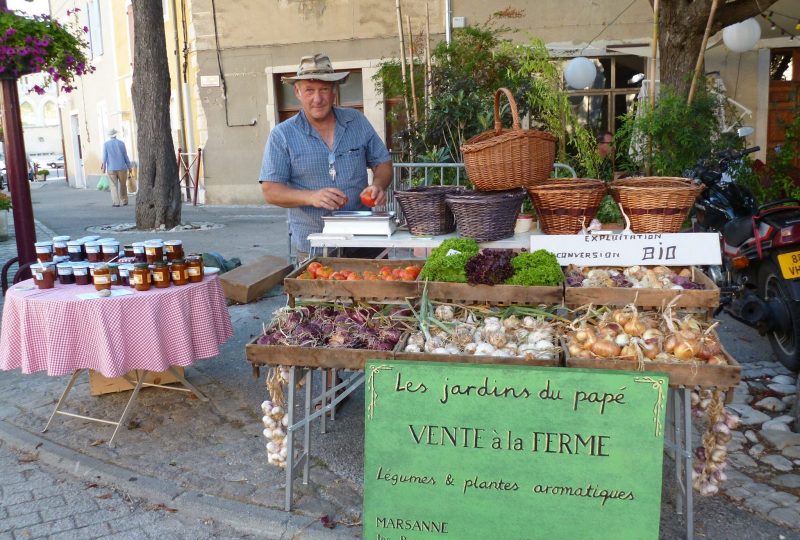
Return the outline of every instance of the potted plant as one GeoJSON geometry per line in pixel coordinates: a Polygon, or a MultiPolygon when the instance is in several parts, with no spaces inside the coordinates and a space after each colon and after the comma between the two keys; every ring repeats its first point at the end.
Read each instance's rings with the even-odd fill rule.
{"type": "Polygon", "coordinates": [[[43,169],[39,169],[37,174],[42,177],[40,181],[46,181],[47,177],[50,173],[49,169],[44,168],[43,169]]]}
{"type": "Polygon", "coordinates": [[[11,197],[3,193],[0,193],[0,241],[7,240],[9,236],[8,231],[8,218],[11,207],[11,197]]]}
{"type": "Polygon", "coordinates": [[[46,86],[52,82],[58,83],[62,91],[69,92],[74,89],[72,83],[75,78],[94,71],[94,67],[90,65],[85,52],[88,44],[82,35],[88,32],[86,25],[80,28],[76,9],[66,11],[71,22],[63,24],[47,15],[28,17],[9,10],[0,11],[0,77],[17,78],[23,75],[41,72],[46,73],[44,86],[35,85],[32,90],[42,95],[46,86]]]}

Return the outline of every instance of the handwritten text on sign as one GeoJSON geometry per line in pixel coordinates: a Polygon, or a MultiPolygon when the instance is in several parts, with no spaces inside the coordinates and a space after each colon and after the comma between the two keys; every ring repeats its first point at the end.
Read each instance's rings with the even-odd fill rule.
{"type": "Polygon", "coordinates": [[[721,265],[720,241],[717,233],[666,233],[634,234],[590,235],[531,235],[531,250],[545,249],[555,254],[561,265],[575,264],[581,266],[621,266],[644,265],[682,266],[697,265],[721,265]]]}
{"type": "Polygon", "coordinates": [[[432,363],[371,361],[366,366],[364,539],[405,540],[433,538],[471,539],[592,538],[600,531],[614,531],[613,538],[658,538],[659,523],[664,419],[668,378],[656,374],[570,369],[432,363]]]}

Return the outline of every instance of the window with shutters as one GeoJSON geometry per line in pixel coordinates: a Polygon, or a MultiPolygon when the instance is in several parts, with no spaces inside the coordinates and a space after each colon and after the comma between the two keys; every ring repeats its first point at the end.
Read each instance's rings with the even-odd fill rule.
{"type": "Polygon", "coordinates": [[[88,16],[89,37],[91,58],[94,59],[103,55],[103,43],[101,17],[100,0],[91,0],[87,5],[86,9],[88,16]]]}

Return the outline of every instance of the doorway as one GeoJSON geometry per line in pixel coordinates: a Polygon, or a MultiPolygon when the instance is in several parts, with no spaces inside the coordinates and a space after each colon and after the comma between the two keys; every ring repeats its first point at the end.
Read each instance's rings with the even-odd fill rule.
{"type": "MultiPolygon", "coordinates": [[[[786,124],[791,123],[800,109],[800,48],[791,48],[789,49],[775,49],[771,50],[770,71],[768,121],[767,145],[768,147],[767,160],[775,154],[775,149],[784,143],[786,138],[785,129],[786,124]]],[[[794,165],[800,167],[800,163],[794,165]]]]}
{"type": "Polygon", "coordinates": [[[70,115],[71,136],[72,158],[74,165],[70,170],[73,174],[74,178],[74,184],[76,188],[87,188],[84,172],[81,149],[80,126],[79,118],[77,114],[70,115]]]}

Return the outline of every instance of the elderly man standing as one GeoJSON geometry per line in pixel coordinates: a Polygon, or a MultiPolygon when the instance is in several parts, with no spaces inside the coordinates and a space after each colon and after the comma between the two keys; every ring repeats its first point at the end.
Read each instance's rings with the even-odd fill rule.
{"type": "Polygon", "coordinates": [[[117,130],[112,128],[107,133],[109,140],[104,143],[102,157],[102,171],[108,175],[113,207],[124,206],[128,204],[127,181],[128,174],[131,168],[131,165],[124,142],[117,140],[117,130]]]}
{"type": "Polygon", "coordinates": [[[271,132],[265,148],[259,180],[265,201],[289,209],[289,221],[293,247],[297,250],[298,261],[305,259],[310,251],[308,234],[321,232],[323,225],[322,216],[333,210],[367,210],[362,200],[367,200],[371,206],[382,205],[386,199],[386,191],[392,180],[392,167],[388,150],[364,115],[357,110],[334,107],[339,84],[346,80],[348,72],[334,72],[328,55],[303,56],[296,76],[282,78],[283,82],[293,84],[294,92],[302,107],[298,114],[275,127],[271,132]],[[373,171],[372,185],[368,184],[367,167],[373,171]]]}

